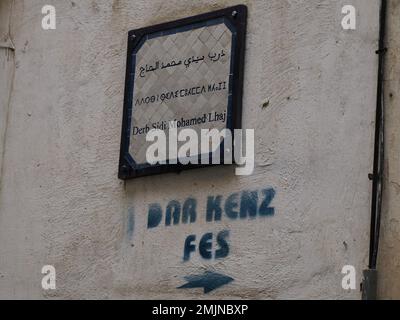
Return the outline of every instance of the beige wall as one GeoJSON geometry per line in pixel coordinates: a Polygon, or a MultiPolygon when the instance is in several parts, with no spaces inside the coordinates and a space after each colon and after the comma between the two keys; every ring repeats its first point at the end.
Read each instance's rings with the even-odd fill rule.
{"type": "MultiPolygon", "coordinates": [[[[367,263],[369,239],[370,183],[367,176],[372,166],[376,86],[379,0],[352,0],[357,9],[357,31],[346,31],[341,28],[341,9],[348,1],[316,0],[247,0],[249,12],[243,102],[243,128],[255,128],[256,141],[255,170],[252,176],[235,176],[232,167],[216,167],[142,178],[124,183],[117,178],[126,52],[126,39],[128,30],[229,6],[243,1],[185,0],[43,1],[15,0],[11,14],[11,34],[15,47],[15,69],[5,144],[0,199],[0,298],[252,298],[275,299],[290,298],[359,299],[359,290],[344,291],[341,286],[343,266],[349,264],[356,266],[358,283],[367,263]],[[271,204],[274,209],[274,216],[232,221],[225,216],[220,222],[208,223],[204,219],[207,196],[221,195],[224,200],[233,192],[260,191],[271,187],[277,192],[271,204]],[[158,203],[164,208],[170,200],[184,201],[189,197],[196,198],[198,217],[194,224],[147,229],[147,212],[149,204],[158,203]],[[222,230],[229,230],[229,256],[223,259],[204,260],[195,252],[187,263],[182,260],[184,241],[189,234],[196,234],[197,242],[204,233],[213,232],[214,236],[222,230]],[[206,295],[199,289],[176,289],[185,283],[184,276],[201,274],[208,269],[232,277],[234,281],[206,295]],[[49,32],[41,29],[41,6],[52,3],[57,9],[57,29],[49,32]],[[40,285],[42,267],[46,264],[54,265],[57,271],[57,290],[44,292],[40,285]],[[270,102],[267,108],[260,107],[266,99],[270,102]]],[[[1,16],[7,16],[7,8],[2,7],[1,16]]],[[[0,93],[7,92],[2,80],[0,93]]]]}

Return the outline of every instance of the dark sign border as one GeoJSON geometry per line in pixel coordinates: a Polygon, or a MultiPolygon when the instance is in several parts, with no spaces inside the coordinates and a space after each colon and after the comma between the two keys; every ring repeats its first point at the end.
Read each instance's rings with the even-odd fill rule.
{"type": "MultiPolygon", "coordinates": [[[[225,18],[234,29],[235,34],[235,45],[231,56],[233,67],[233,75],[230,85],[232,86],[231,107],[228,111],[227,129],[241,129],[244,63],[247,11],[246,5],[239,5],[220,10],[165,23],[129,31],[128,36],[127,57],[125,83],[123,115],[121,137],[120,153],[118,177],[124,180],[144,176],[170,172],[179,172],[185,169],[202,167],[210,165],[198,164],[187,164],[189,165],[177,164],[138,165],[132,163],[132,159],[129,153],[130,133],[134,78],[134,73],[131,71],[135,62],[133,58],[133,54],[136,48],[143,43],[143,38],[151,34],[156,34],[162,32],[168,34],[168,30],[175,29],[182,29],[186,26],[190,26],[198,23],[202,23],[220,18],[225,18]]],[[[221,163],[223,163],[224,148],[220,148],[220,155],[221,163]]]]}

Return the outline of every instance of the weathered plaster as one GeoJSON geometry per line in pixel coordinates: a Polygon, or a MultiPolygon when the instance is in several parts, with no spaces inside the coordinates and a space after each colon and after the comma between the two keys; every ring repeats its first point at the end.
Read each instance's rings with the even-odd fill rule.
{"type": "Polygon", "coordinates": [[[15,45],[15,80],[11,99],[0,203],[0,298],[264,298],[316,298],[335,299],[360,298],[359,290],[346,292],[341,287],[341,268],[347,264],[355,265],[358,280],[367,263],[369,232],[370,182],[367,177],[372,165],[377,65],[378,0],[352,0],[358,11],[357,31],[344,31],[341,27],[341,8],[347,1],[316,0],[222,1],[157,0],[71,1],[15,1],[12,17],[12,32],[15,45]],[[256,167],[252,176],[235,176],[232,167],[216,167],[143,178],[123,183],[117,177],[125,68],[127,31],[135,28],[184,17],[243,2],[247,3],[249,11],[243,103],[243,127],[256,129],[256,167]],[[260,189],[273,187],[276,195],[272,203],[274,215],[255,219],[237,220],[224,219],[217,223],[207,223],[204,218],[207,196],[221,194],[225,200],[231,193],[260,189]],[[147,229],[147,212],[149,204],[158,203],[164,208],[170,200],[184,201],[188,196],[197,199],[198,219],[192,224],[147,229]],[[230,254],[225,259],[206,261],[194,253],[189,261],[183,262],[183,243],[189,234],[217,233],[229,229],[230,254]],[[235,280],[205,296],[201,289],[176,289],[185,284],[184,276],[200,273],[210,269],[231,276],[235,280]],[[41,267],[46,264],[55,265],[57,272],[57,291],[44,292],[41,288],[41,267]],[[52,3],[57,9],[57,30],[41,30],[41,6],[52,3]],[[261,107],[264,101],[270,101],[267,107],[261,107]]]}

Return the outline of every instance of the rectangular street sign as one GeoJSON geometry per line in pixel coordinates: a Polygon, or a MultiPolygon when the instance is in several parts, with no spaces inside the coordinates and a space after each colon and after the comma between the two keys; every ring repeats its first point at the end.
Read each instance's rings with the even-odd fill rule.
{"type": "MultiPolygon", "coordinates": [[[[153,129],[163,130],[169,142],[170,129],[174,128],[179,132],[184,129],[193,129],[199,136],[202,129],[232,130],[241,128],[241,111],[246,22],[247,8],[242,5],[162,24],[130,31],[128,37],[128,50],[126,72],[124,105],[119,168],[119,178],[126,179],[147,175],[180,170],[200,166],[196,164],[184,165],[167,151],[165,162],[154,164],[147,163],[146,152],[153,142],[146,140],[146,135],[153,129]]],[[[185,142],[177,142],[177,149],[185,142]]],[[[198,157],[203,156],[199,146],[198,157]]],[[[216,151],[210,149],[210,154],[216,151]]]]}

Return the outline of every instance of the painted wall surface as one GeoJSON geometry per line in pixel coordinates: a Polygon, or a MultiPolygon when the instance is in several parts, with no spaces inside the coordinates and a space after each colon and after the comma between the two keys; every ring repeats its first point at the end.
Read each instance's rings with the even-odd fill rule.
{"type": "Polygon", "coordinates": [[[378,280],[379,298],[386,299],[400,299],[400,257],[399,255],[400,249],[400,144],[399,140],[400,134],[399,125],[400,114],[399,109],[400,77],[400,40],[399,38],[400,22],[398,18],[400,14],[400,1],[389,1],[387,31],[387,43],[388,51],[386,56],[385,77],[385,168],[383,196],[383,202],[381,232],[379,248],[378,272],[378,280]]]}
{"type": "Polygon", "coordinates": [[[247,298],[280,299],[286,298],[359,299],[359,290],[342,290],[342,266],[350,264],[356,267],[358,284],[363,269],[367,266],[371,185],[368,177],[372,164],[376,89],[379,0],[351,0],[357,11],[357,30],[343,31],[341,9],[349,1],[311,0],[190,1],[186,0],[42,1],[14,0],[10,11],[1,7],[1,17],[9,15],[11,37],[15,47],[15,73],[12,89],[5,89],[3,78],[5,49],[0,48],[1,77],[0,94],[11,90],[8,119],[0,125],[6,129],[0,199],[0,298],[247,298]],[[244,2],[249,9],[243,103],[243,128],[255,128],[255,170],[251,176],[235,176],[233,166],[205,168],[132,180],[125,183],[117,179],[126,55],[126,43],[128,30],[202,13],[244,2]],[[44,291],[41,287],[41,267],[47,264],[54,265],[57,273],[57,290],[44,291]],[[41,29],[41,7],[46,4],[53,4],[57,11],[57,30],[41,29]],[[167,207],[176,209],[179,204],[183,214],[177,224],[166,225],[167,207]],[[220,281],[223,285],[207,293],[201,288],[187,288],[202,285],[208,287],[220,281]],[[202,282],[193,276],[205,274],[212,280],[202,282]],[[158,225],[159,207],[162,211],[162,220],[158,225]]]}

